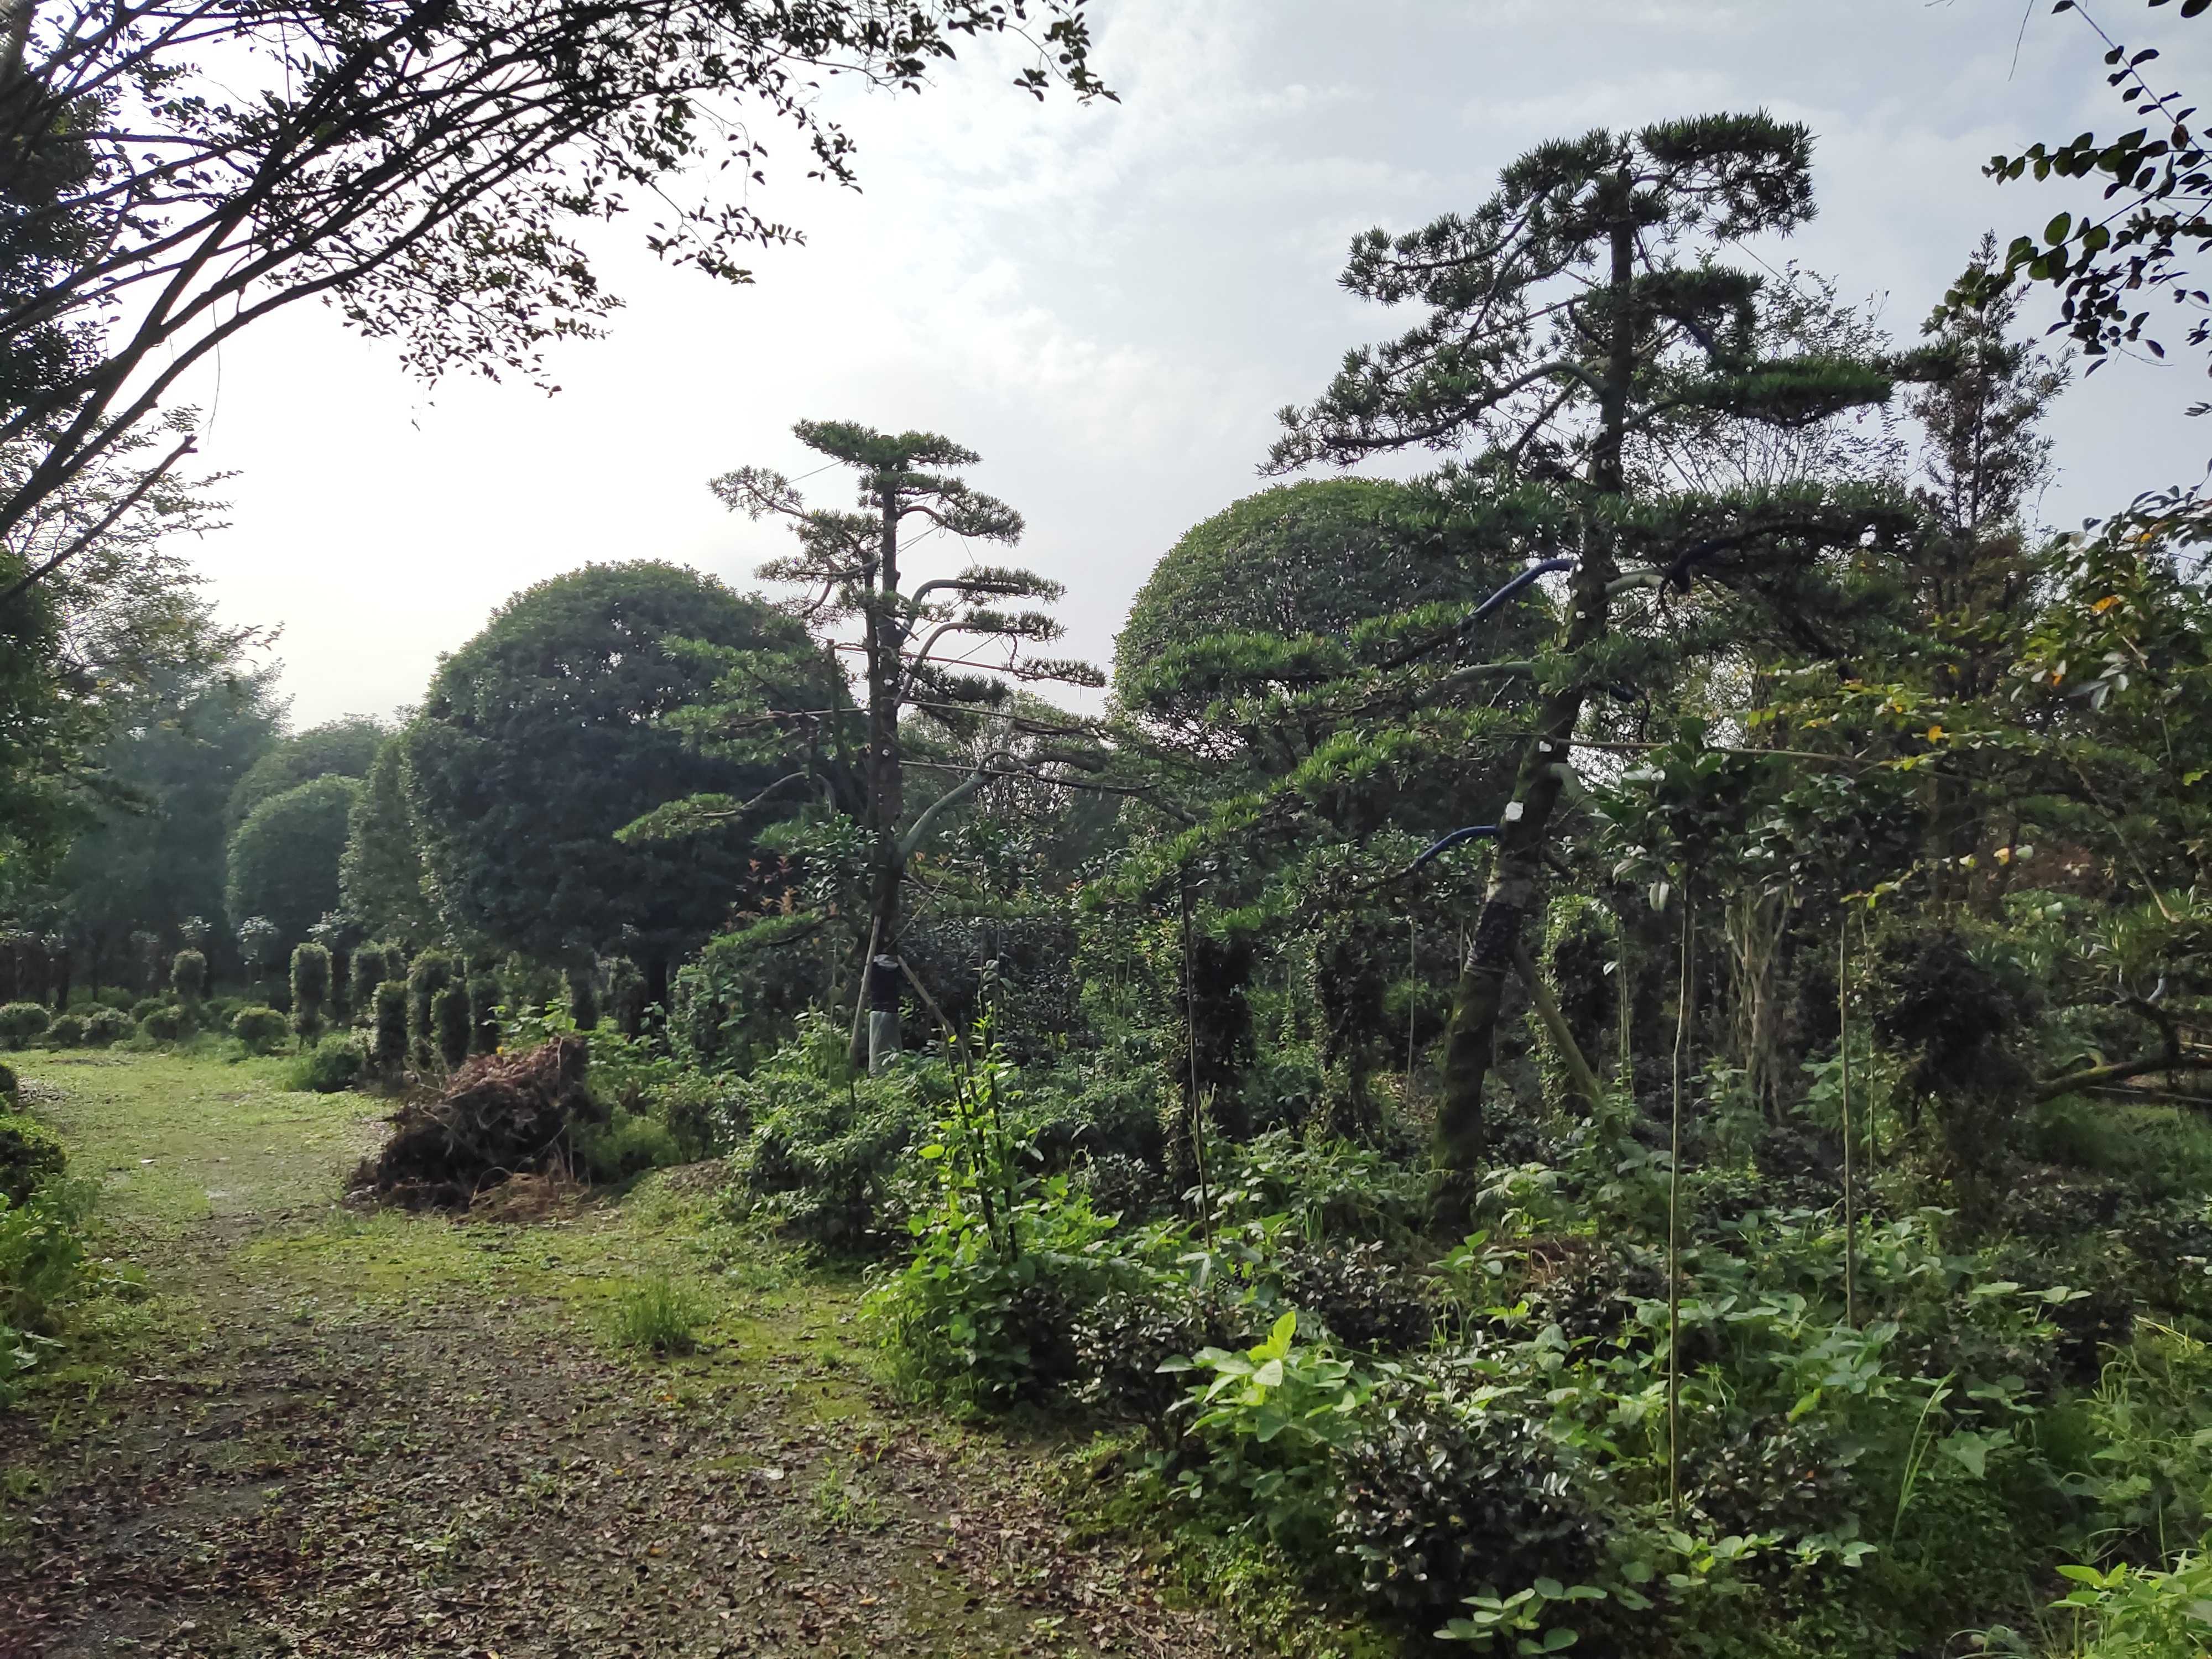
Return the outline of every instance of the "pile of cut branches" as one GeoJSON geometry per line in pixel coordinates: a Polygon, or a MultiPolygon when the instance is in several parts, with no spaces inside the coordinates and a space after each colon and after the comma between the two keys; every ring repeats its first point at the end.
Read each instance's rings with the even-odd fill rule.
{"type": "Polygon", "coordinates": [[[576,1130],[605,1116],[585,1085],[589,1048],[582,1038],[565,1036],[521,1053],[478,1056],[453,1074],[436,1098],[407,1103],[392,1115],[393,1133],[379,1155],[362,1164],[352,1182],[357,1194],[413,1206],[465,1207],[477,1194],[524,1173],[565,1175],[571,1168],[576,1130]]]}

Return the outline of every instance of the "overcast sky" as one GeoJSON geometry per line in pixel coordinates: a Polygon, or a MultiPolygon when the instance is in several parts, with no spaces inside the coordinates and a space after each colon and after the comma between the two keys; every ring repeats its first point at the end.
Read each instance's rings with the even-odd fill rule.
{"type": "MultiPolygon", "coordinates": [[[[1349,237],[1374,224],[1401,231],[1480,201],[1499,167],[1535,143],[1601,125],[1758,106],[1814,129],[1820,216],[1782,252],[1879,303],[1888,326],[1910,337],[1985,227],[2008,236],[2074,202],[2050,186],[1990,185],[1979,165],[2027,139],[2116,128],[2094,38],[2079,21],[2014,0],[1118,0],[1097,6],[1097,63],[1121,103],[1034,102],[1008,87],[1010,60],[980,50],[921,98],[833,95],[860,143],[861,194],[804,183],[798,145],[771,140],[767,210],[805,227],[807,246],[762,252],[747,289],[659,267],[622,230],[603,239],[602,270],[629,302],[605,340],[562,345],[552,361],[562,392],[458,380],[428,391],[325,311],[304,307],[240,338],[199,386],[210,464],[232,470],[230,527],[201,545],[212,592],[229,620],[277,627],[296,726],[416,700],[437,662],[515,589],[589,561],[652,556],[689,562],[744,587],[784,537],[723,511],[705,480],[747,461],[803,473],[815,465],[788,430],[806,416],[944,431],[983,455],[972,479],[1027,515],[1021,559],[1066,582],[1072,647],[1103,664],[1135,588],[1183,529],[1252,490],[1281,404],[1312,398],[1346,348],[1407,325],[1334,286],[1349,237]]],[[[2206,389],[2197,370],[2118,362],[2068,395],[2052,423],[2063,470],[2045,517],[2064,525],[2203,470],[2212,425],[2180,416],[2206,389]]],[[[2212,22],[2185,24],[2136,0],[2091,0],[2128,44],[2162,46],[2168,72],[2201,88],[2212,65],[2212,22]]],[[[807,484],[842,507],[850,488],[829,473],[807,484]]]]}

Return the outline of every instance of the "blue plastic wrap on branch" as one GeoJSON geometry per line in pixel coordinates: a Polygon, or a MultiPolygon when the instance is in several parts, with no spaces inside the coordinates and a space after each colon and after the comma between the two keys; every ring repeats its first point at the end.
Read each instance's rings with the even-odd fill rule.
{"type": "Polygon", "coordinates": [[[1417,872],[1437,857],[1454,847],[1471,840],[1496,836],[1498,827],[1493,823],[1465,827],[1450,833],[1434,842],[1420,854],[1408,870],[1408,874],[1417,872]]]}

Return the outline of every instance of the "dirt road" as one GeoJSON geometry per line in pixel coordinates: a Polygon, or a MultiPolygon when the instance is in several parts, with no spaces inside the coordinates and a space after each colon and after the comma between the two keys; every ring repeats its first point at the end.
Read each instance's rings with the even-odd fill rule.
{"type": "Polygon", "coordinates": [[[25,1057],[34,1107],[70,1140],[77,1170],[101,1179],[103,1239],[148,1273],[148,1292],[106,1297],[82,1359],[0,1425],[0,1655],[539,1656],[1224,1654],[1237,1650],[1203,1615],[1164,1606],[1134,1547],[1072,1543],[1056,1507],[1050,1449],[957,1430],[900,1409],[871,1382],[854,1330],[858,1286],[801,1264],[722,1218],[706,1172],[665,1172],[619,1201],[567,1201],[508,1222],[350,1214],[335,1205],[342,1175],[376,1133],[362,1097],[288,1094],[268,1063],[94,1054],[25,1057]],[[617,1346],[609,1311],[641,1281],[674,1285],[707,1315],[696,1354],[658,1359],[617,1346]]]}

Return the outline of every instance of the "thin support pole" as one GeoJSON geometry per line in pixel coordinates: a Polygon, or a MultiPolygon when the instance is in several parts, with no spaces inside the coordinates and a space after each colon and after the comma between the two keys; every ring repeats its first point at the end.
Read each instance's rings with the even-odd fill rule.
{"type": "Polygon", "coordinates": [[[1616,989],[1619,1055],[1619,1088],[1622,1099],[1632,1104],[1634,1097],[1632,1056],[1633,992],[1631,979],[1629,933],[1626,915],[1616,914],[1617,951],[1616,989]]]}
{"type": "Polygon", "coordinates": [[[1201,1236],[1211,1247],[1211,1201],[1205,1154],[1204,1102],[1200,1091],[1199,1055],[1196,1027],[1192,897],[1187,876],[1181,884],[1182,950],[1186,990],[1186,1018],[1189,1078],[1188,1106],[1199,1189],[1201,1236]]]}
{"type": "Polygon", "coordinates": [[[1858,1323],[1856,1297],[1856,1224],[1853,1158],[1854,1135],[1850,1115],[1850,1038],[1848,963],[1848,915],[1843,920],[1838,936],[1839,1096],[1843,1149],[1843,1208],[1845,1233],[1844,1275],[1847,1322],[1855,1327],[1858,1323]]]}
{"type": "Polygon", "coordinates": [[[1680,1505],[1680,1183],[1682,1149],[1682,1115],[1685,1078],[1692,1021],[1694,905],[1692,886],[1684,883],[1677,1030],[1673,1059],[1668,1206],[1668,1329],[1667,1393],[1668,1461],[1668,1499],[1670,1513],[1679,1517],[1680,1505]]]}
{"type": "Polygon", "coordinates": [[[1409,1104],[1412,1097],[1415,1065],[1415,1037],[1419,988],[1418,971],[1418,924],[1414,918],[1409,915],[1409,953],[1408,1021],[1406,1076],[1406,1092],[1409,1104]]]}

